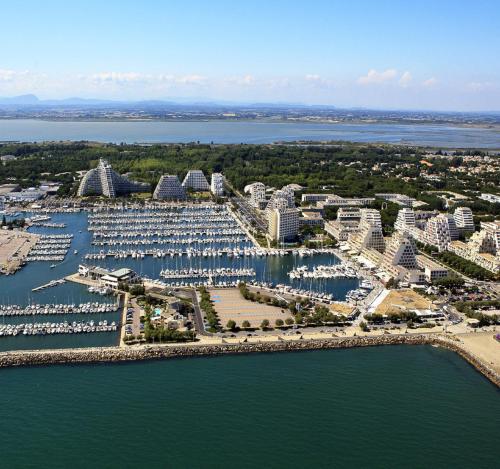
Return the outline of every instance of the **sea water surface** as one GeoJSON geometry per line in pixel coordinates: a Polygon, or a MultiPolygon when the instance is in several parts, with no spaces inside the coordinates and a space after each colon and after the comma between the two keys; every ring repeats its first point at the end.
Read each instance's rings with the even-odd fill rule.
{"type": "Polygon", "coordinates": [[[428,346],[386,346],[345,350],[298,352],[185,359],[110,365],[73,365],[0,370],[0,410],[1,466],[7,468],[31,467],[42,468],[169,468],[278,468],[330,467],[347,468],[498,468],[500,397],[499,390],[453,352],[428,346]]]}
{"type": "Polygon", "coordinates": [[[0,120],[0,141],[13,141],[32,142],[70,140],[85,140],[115,143],[176,143],[189,142],[238,144],[243,143],[255,144],[302,140],[319,141],[332,141],[377,142],[426,146],[492,148],[500,148],[500,130],[491,128],[467,127],[433,124],[351,123],[298,123],[259,121],[191,121],[179,122],[157,121],[50,121],[31,119],[17,119],[13,120],[0,120]]]}

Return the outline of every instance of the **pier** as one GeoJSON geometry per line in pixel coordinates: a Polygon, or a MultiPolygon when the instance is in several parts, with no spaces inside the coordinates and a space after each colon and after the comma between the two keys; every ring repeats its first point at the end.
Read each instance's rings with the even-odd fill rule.
{"type": "Polygon", "coordinates": [[[77,305],[73,304],[36,304],[23,307],[18,305],[0,305],[0,317],[21,316],[54,315],[61,314],[97,314],[118,311],[118,303],[107,303],[89,302],[77,305]]]}
{"type": "Polygon", "coordinates": [[[92,320],[88,322],[84,321],[74,322],[70,323],[66,321],[58,323],[49,322],[43,323],[32,323],[12,324],[0,325],[0,337],[4,337],[22,335],[43,335],[66,334],[94,333],[99,332],[113,332],[117,330],[117,326],[115,322],[108,323],[107,320],[96,322],[92,320]]]}
{"type": "Polygon", "coordinates": [[[467,361],[494,384],[500,388],[500,373],[497,366],[488,363],[473,352],[457,338],[434,334],[405,334],[389,335],[346,337],[336,337],[316,339],[290,338],[283,340],[276,339],[267,341],[234,343],[203,343],[151,345],[135,347],[115,347],[43,350],[0,352],[0,367],[11,367],[41,365],[79,363],[118,362],[144,360],[182,358],[201,356],[213,356],[229,354],[242,354],[261,352],[276,352],[329,349],[341,349],[357,347],[392,345],[435,345],[454,351],[467,361]]]}
{"type": "Polygon", "coordinates": [[[58,280],[52,280],[47,283],[42,285],[38,287],[33,288],[32,291],[33,292],[41,291],[45,289],[49,288],[62,284],[66,283],[66,280],[64,279],[60,279],[58,280]]]}

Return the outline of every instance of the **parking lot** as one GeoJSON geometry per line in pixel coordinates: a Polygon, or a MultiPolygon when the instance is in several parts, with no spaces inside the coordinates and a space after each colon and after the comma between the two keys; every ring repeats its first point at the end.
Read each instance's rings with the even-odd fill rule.
{"type": "Polygon", "coordinates": [[[135,299],[131,299],[128,304],[125,323],[125,333],[128,335],[133,335],[138,336],[143,330],[143,325],[140,321],[141,309],[137,303],[135,299]]]}

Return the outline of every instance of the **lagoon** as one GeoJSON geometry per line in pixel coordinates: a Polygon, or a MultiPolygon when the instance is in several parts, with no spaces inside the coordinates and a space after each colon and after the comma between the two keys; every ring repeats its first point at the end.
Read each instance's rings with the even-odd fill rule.
{"type": "Polygon", "coordinates": [[[287,142],[299,140],[316,141],[346,141],[372,143],[376,142],[425,146],[491,148],[500,148],[500,130],[496,128],[486,128],[431,124],[354,123],[299,123],[256,121],[188,121],[181,122],[159,121],[50,121],[31,119],[14,119],[12,120],[0,120],[0,141],[11,141],[34,142],[69,140],[78,141],[85,140],[109,143],[183,143],[191,142],[237,144],[262,144],[280,141],[287,142]]]}

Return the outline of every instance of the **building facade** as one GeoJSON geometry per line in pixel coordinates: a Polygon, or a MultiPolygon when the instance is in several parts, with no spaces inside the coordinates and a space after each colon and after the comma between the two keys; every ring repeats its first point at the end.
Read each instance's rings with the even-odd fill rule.
{"type": "Polygon", "coordinates": [[[299,226],[299,213],[298,209],[285,207],[281,209],[276,208],[271,210],[268,217],[268,228],[270,237],[274,240],[280,242],[292,241],[297,237],[299,226]]]}
{"type": "Polygon", "coordinates": [[[176,175],[162,175],[157,185],[153,194],[153,199],[162,200],[186,200],[186,193],[184,188],[176,175]]]}
{"type": "Polygon", "coordinates": [[[457,207],[454,213],[454,219],[458,230],[462,232],[474,232],[475,227],[472,210],[468,207],[457,207]]]}
{"type": "Polygon", "coordinates": [[[210,189],[212,194],[217,197],[220,197],[224,195],[224,178],[222,174],[220,173],[213,173],[211,177],[211,184],[210,189]]]}
{"type": "Polygon", "coordinates": [[[445,215],[441,214],[431,218],[427,222],[425,232],[425,240],[427,243],[437,247],[439,251],[443,251],[447,249],[448,245],[451,241],[450,229],[449,224],[449,218],[445,215]]]}
{"type": "Polygon", "coordinates": [[[361,215],[358,232],[349,236],[349,244],[353,250],[362,251],[365,248],[370,248],[383,253],[385,249],[385,243],[382,228],[380,213],[377,209],[360,209],[361,215]]]}
{"type": "Polygon", "coordinates": [[[191,189],[195,191],[210,191],[210,186],[204,174],[201,170],[189,170],[182,183],[182,186],[186,189],[191,189]]]}
{"type": "Polygon", "coordinates": [[[96,195],[100,195],[111,198],[118,196],[136,192],[148,192],[150,188],[149,184],[139,182],[131,181],[115,172],[106,160],[100,159],[97,167],[87,172],[83,177],[80,183],[77,193],[78,196],[96,195]]]}
{"type": "Polygon", "coordinates": [[[256,182],[245,186],[244,191],[245,193],[249,194],[249,202],[253,207],[258,209],[262,208],[265,203],[266,199],[266,195],[265,184],[258,182],[256,182]]]}

